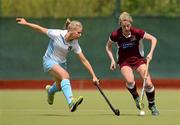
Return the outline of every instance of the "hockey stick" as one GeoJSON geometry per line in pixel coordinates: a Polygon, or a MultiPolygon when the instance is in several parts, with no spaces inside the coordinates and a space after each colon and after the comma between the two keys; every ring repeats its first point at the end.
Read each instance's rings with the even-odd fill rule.
{"type": "Polygon", "coordinates": [[[101,94],[104,98],[105,100],[108,104],[112,111],[113,111],[115,115],[119,116],[120,114],[120,113],[119,109],[115,109],[110,102],[102,90],[98,84],[100,83],[95,82],[95,85],[98,89],[101,94]]]}
{"type": "Polygon", "coordinates": [[[139,104],[140,108],[141,111],[144,107],[143,100],[144,96],[144,92],[147,79],[148,73],[149,64],[150,60],[148,59],[147,58],[146,68],[143,81],[143,86],[141,92],[139,104]]]}

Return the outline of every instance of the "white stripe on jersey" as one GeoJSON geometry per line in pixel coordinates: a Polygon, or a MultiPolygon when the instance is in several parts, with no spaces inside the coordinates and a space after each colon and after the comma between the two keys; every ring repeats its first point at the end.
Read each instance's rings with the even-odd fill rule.
{"type": "Polygon", "coordinates": [[[145,31],[143,38],[143,39],[140,40],[139,43],[139,52],[142,57],[144,57],[144,46],[143,41],[144,38],[146,33],[145,31]]]}
{"type": "Polygon", "coordinates": [[[78,40],[74,40],[70,42],[66,42],[64,37],[67,33],[67,30],[48,29],[48,31],[47,35],[48,35],[50,39],[48,47],[45,54],[43,58],[46,59],[51,59],[59,62],[62,63],[66,62],[66,58],[67,54],[70,50],[72,50],[76,53],[78,54],[78,53],[82,52],[82,51],[78,43],[78,40]]]}

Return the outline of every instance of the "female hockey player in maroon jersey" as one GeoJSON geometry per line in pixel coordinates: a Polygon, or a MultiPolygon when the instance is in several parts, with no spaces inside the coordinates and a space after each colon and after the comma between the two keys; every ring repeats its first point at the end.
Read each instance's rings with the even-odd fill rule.
{"type": "MultiPolygon", "coordinates": [[[[140,97],[137,91],[134,77],[133,70],[137,71],[138,75],[139,73],[141,77],[143,80],[146,68],[146,63],[147,61],[151,61],[153,56],[154,50],[156,46],[157,41],[155,37],[148,33],[143,30],[133,27],[132,24],[133,20],[129,13],[125,12],[124,12],[120,14],[119,19],[119,23],[120,27],[112,32],[106,45],[106,50],[111,61],[110,69],[113,70],[116,68],[116,64],[112,51],[112,45],[115,43],[117,46],[118,50],[117,54],[118,58],[117,64],[118,64],[122,75],[126,83],[127,88],[132,95],[134,100],[135,100],[137,108],[140,109],[139,100],[140,102],[140,97]],[[145,39],[151,42],[151,47],[149,52],[145,58],[144,55],[142,40],[145,39]]],[[[155,102],[155,89],[153,83],[152,83],[150,75],[148,71],[147,81],[145,85],[145,91],[147,96],[148,102],[148,106],[151,111],[152,115],[156,116],[160,114],[156,107],[155,102]]]]}

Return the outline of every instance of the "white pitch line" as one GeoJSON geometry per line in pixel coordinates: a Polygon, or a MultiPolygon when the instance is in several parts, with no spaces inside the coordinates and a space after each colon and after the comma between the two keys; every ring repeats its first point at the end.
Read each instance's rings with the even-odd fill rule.
{"type": "MultiPolygon", "coordinates": [[[[16,111],[23,111],[23,112],[40,112],[40,111],[51,111],[51,112],[60,112],[60,111],[67,111],[68,109],[65,109],[63,110],[63,109],[0,109],[0,112],[6,112],[7,111],[7,112],[11,112],[12,111],[12,112],[16,112],[16,111]]],[[[98,111],[98,112],[103,112],[108,110],[90,110],[90,109],[89,110],[81,110],[82,111],[88,112],[88,111],[98,111]]],[[[80,110],[80,109],[79,110],[80,110]]]]}
{"type": "MultiPolygon", "coordinates": [[[[63,111],[61,112],[68,111],[68,109],[63,109],[65,110],[61,109],[0,109],[0,112],[15,112],[19,111],[20,113],[20,111],[25,112],[48,112],[46,111],[55,112],[59,112],[63,111]]],[[[78,109],[82,112],[106,112],[109,111],[107,112],[111,111],[107,109],[108,110],[93,109],[78,109]]],[[[161,112],[180,112],[180,109],[160,109],[161,112]]],[[[120,111],[126,112],[135,111],[139,111],[137,110],[124,109],[120,109],[120,111]]]]}

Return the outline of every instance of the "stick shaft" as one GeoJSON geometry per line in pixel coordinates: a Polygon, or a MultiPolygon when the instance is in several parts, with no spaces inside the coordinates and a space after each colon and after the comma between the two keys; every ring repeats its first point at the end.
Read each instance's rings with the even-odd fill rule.
{"type": "Polygon", "coordinates": [[[104,98],[107,103],[113,112],[115,113],[115,109],[114,108],[104,93],[100,87],[96,82],[95,84],[101,94],[104,98]]]}
{"type": "Polygon", "coordinates": [[[143,102],[144,92],[147,79],[148,74],[149,62],[151,61],[147,60],[147,62],[144,76],[143,82],[143,86],[141,91],[140,100],[140,109],[144,108],[143,107],[142,104],[143,102]]]}

